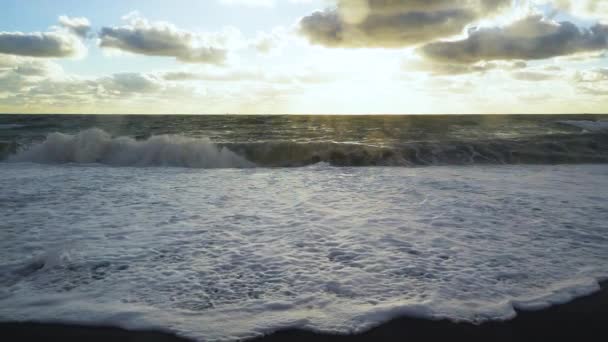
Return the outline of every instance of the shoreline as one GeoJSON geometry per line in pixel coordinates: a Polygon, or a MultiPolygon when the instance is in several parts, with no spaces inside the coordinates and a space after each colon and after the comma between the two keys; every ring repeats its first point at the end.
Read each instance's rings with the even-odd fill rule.
{"type": "MultiPolygon", "coordinates": [[[[515,318],[508,321],[492,321],[477,325],[469,323],[456,323],[446,320],[438,321],[407,317],[396,318],[360,334],[350,335],[340,335],[328,333],[321,333],[298,329],[283,330],[248,340],[256,342],[291,341],[405,341],[445,340],[449,339],[473,341],[533,341],[557,338],[582,338],[602,335],[608,333],[608,280],[600,283],[601,289],[591,295],[575,299],[565,304],[554,305],[540,311],[526,311],[518,310],[515,318]]],[[[0,322],[0,335],[2,339],[11,341],[36,340],[86,341],[118,341],[185,342],[190,340],[167,332],[153,331],[132,331],[114,327],[26,322],[0,322]]]]}

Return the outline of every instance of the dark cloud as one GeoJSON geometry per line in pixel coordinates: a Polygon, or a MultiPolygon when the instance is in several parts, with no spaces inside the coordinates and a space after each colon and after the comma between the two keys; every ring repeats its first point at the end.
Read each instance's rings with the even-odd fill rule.
{"type": "Polygon", "coordinates": [[[160,22],[149,22],[145,19],[136,17],[131,19],[129,25],[118,27],[103,27],[99,35],[101,47],[116,49],[132,53],[153,56],[173,57],[180,61],[190,63],[197,63],[220,64],[224,62],[227,56],[227,51],[219,46],[214,46],[210,43],[208,38],[198,34],[182,30],[168,23],[160,22]]]}
{"type": "Polygon", "coordinates": [[[41,32],[33,33],[11,32],[0,32],[0,53],[22,56],[50,58],[59,58],[76,56],[82,53],[85,49],[81,41],[74,35],[59,31],[57,32],[41,32]]]}
{"type": "MultiPolygon", "coordinates": [[[[86,48],[83,44],[81,40],[88,31],[90,27],[89,21],[85,18],[72,18],[65,16],[60,16],[59,21],[61,27],[53,26],[49,32],[35,32],[31,33],[15,32],[0,32],[0,54],[19,56],[43,58],[56,58],[73,57],[78,56],[86,52],[86,48]]],[[[0,66],[3,64],[0,59],[0,66]]]]}
{"type": "Polygon", "coordinates": [[[338,7],[312,13],[312,14],[301,19],[299,25],[300,33],[309,39],[311,43],[332,47],[362,48],[371,47],[391,48],[400,47],[422,43],[459,34],[467,24],[510,3],[510,0],[466,0],[462,1],[448,0],[338,0],[338,7]]]}
{"type": "Polygon", "coordinates": [[[424,56],[433,60],[454,63],[475,63],[480,61],[521,59],[522,60],[535,60],[599,50],[608,48],[608,25],[597,24],[587,29],[582,29],[570,22],[555,22],[543,20],[541,16],[533,15],[501,28],[484,28],[472,29],[466,39],[455,41],[436,42],[427,45],[420,49],[424,56]]]}
{"type": "Polygon", "coordinates": [[[468,11],[454,10],[429,13],[406,13],[390,16],[368,16],[365,21],[357,25],[350,25],[343,22],[341,17],[335,11],[327,10],[323,12],[316,12],[309,16],[302,19],[300,23],[301,31],[312,43],[332,47],[366,48],[371,47],[401,47],[431,40],[435,38],[453,35],[461,31],[464,26],[474,19],[474,14],[468,11]]]}

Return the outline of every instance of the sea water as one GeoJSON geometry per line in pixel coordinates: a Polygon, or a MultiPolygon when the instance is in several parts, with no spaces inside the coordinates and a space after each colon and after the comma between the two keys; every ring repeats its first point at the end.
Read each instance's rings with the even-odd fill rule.
{"type": "Polygon", "coordinates": [[[383,118],[289,117],[65,117],[5,116],[0,122],[0,137],[6,146],[4,159],[0,164],[0,320],[7,321],[69,322],[163,329],[200,340],[229,340],[252,337],[289,326],[329,332],[357,332],[400,316],[479,322],[514,318],[515,309],[539,309],[597,291],[608,274],[608,151],[604,117],[387,117],[383,118]]]}

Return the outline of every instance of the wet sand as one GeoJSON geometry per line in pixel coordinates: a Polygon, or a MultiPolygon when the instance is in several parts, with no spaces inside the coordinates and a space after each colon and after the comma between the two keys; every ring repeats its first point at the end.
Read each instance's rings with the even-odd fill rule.
{"type": "Polygon", "coordinates": [[[39,341],[100,342],[104,341],[119,342],[188,342],[189,340],[175,336],[169,333],[154,331],[131,331],[119,328],[109,327],[82,326],[62,324],[49,324],[41,323],[26,322],[22,323],[0,323],[0,339],[4,341],[39,341]]]}
{"type": "Polygon", "coordinates": [[[525,312],[520,311],[515,319],[504,322],[490,322],[480,325],[461,323],[455,323],[448,321],[434,321],[404,317],[396,319],[361,334],[347,336],[343,335],[321,334],[299,330],[288,330],[279,332],[253,340],[257,342],[288,341],[342,341],[346,342],[363,341],[431,341],[437,340],[448,341],[544,341],[555,339],[594,340],[603,340],[608,332],[608,281],[602,284],[602,290],[590,296],[578,299],[566,304],[554,306],[544,310],[525,312]]]}
{"type": "MultiPolygon", "coordinates": [[[[295,329],[281,331],[251,340],[258,342],[289,341],[405,341],[449,340],[480,341],[540,341],[552,339],[603,340],[608,333],[608,282],[603,282],[601,291],[590,296],[578,299],[569,303],[555,306],[541,311],[519,312],[515,319],[504,322],[491,322],[480,325],[476,325],[446,321],[434,321],[405,317],[396,319],[363,333],[355,335],[344,335],[324,334],[295,329]]],[[[117,328],[31,323],[0,323],[0,337],[6,341],[46,340],[69,341],[128,341],[175,342],[188,340],[167,333],[148,331],[129,331],[117,328]]]]}

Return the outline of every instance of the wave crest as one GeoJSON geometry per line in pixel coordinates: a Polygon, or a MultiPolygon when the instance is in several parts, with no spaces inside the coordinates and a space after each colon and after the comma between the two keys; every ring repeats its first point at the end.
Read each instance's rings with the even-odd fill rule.
{"type": "Polygon", "coordinates": [[[9,157],[9,161],[18,162],[29,162],[59,164],[64,163],[98,163],[115,166],[166,166],[200,168],[241,168],[254,166],[254,164],[236,154],[225,147],[218,146],[207,139],[199,139],[180,136],[168,135],[153,136],[146,140],[137,140],[127,137],[114,137],[100,129],[95,128],[82,131],[74,135],[59,133],[48,134],[46,140],[29,148],[9,157]]]}
{"type": "Polygon", "coordinates": [[[333,166],[424,166],[447,165],[502,164],[557,164],[608,163],[608,134],[598,133],[548,135],[511,139],[432,141],[409,142],[388,146],[376,146],[360,144],[331,142],[302,142],[280,141],[235,143],[213,143],[208,139],[169,135],[153,136],[145,140],[138,140],[128,137],[113,137],[101,129],[89,129],[73,135],[58,133],[49,134],[46,140],[15,153],[18,148],[15,144],[5,146],[2,150],[10,154],[7,161],[18,162],[30,162],[60,164],[65,163],[99,163],[114,166],[165,166],[199,168],[243,168],[259,166],[264,167],[298,167],[321,163],[326,163],[333,166]]]}
{"type": "Polygon", "coordinates": [[[283,167],[304,166],[322,162],[335,166],[425,166],[448,165],[503,164],[567,164],[590,163],[608,163],[608,134],[576,134],[574,135],[550,135],[516,139],[437,141],[409,142],[391,146],[373,146],[360,144],[325,142],[298,143],[294,142],[268,142],[235,144],[225,144],[230,150],[260,165],[275,167],[283,167]]]}

